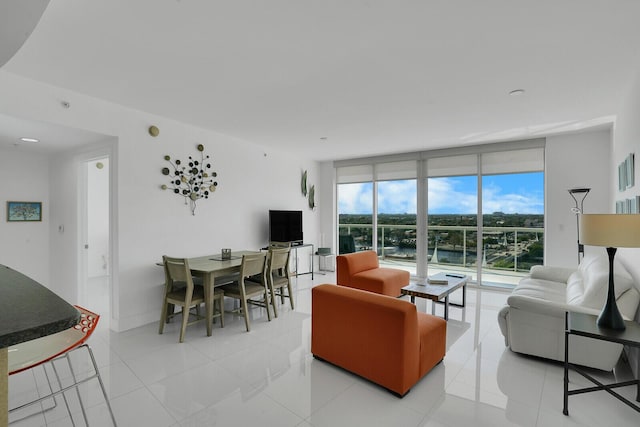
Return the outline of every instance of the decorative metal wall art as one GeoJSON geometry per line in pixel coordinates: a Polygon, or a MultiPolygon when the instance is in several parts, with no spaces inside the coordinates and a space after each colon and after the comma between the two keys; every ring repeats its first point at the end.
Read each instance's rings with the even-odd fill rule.
{"type": "Polygon", "coordinates": [[[309,190],[308,197],[308,202],[309,208],[313,210],[315,207],[315,185],[312,185],[309,190]]]}
{"type": "Polygon", "coordinates": [[[301,191],[302,195],[306,197],[307,195],[307,170],[303,171],[301,179],[301,191]]]}
{"type": "Polygon", "coordinates": [[[303,196],[307,197],[308,203],[309,208],[313,210],[315,207],[315,186],[313,185],[310,186],[308,190],[307,185],[307,177],[308,175],[306,170],[303,170],[301,178],[301,192],[303,196]]]}
{"type": "Polygon", "coordinates": [[[160,187],[164,190],[172,189],[174,194],[184,197],[185,204],[189,204],[192,215],[195,215],[196,201],[203,198],[208,199],[210,194],[214,192],[218,186],[217,177],[217,172],[211,170],[210,156],[204,154],[204,146],[200,144],[196,146],[200,154],[200,159],[196,159],[189,155],[187,164],[178,159],[172,161],[170,155],[165,155],[164,159],[169,162],[172,168],[166,167],[162,168],[162,174],[170,178],[169,185],[164,184],[160,187]]]}

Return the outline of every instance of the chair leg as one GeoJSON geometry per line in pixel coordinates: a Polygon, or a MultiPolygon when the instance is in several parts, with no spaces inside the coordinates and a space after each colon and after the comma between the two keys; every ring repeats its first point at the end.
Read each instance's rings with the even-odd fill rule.
{"type": "Polygon", "coordinates": [[[250,322],[248,312],[248,304],[246,299],[242,300],[242,305],[241,309],[242,309],[245,321],[246,329],[248,333],[250,330],[250,322]]]}
{"type": "Polygon", "coordinates": [[[184,337],[188,322],[189,316],[189,309],[187,306],[183,306],[182,309],[182,322],[179,341],[181,343],[185,342],[184,341],[184,337]]]}
{"type": "MultiPolygon", "coordinates": [[[[264,300],[265,304],[264,305],[267,312],[268,321],[271,321],[271,316],[269,306],[269,293],[266,288],[264,294],[264,300]]],[[[274,306],[274,310],[275,312],[275,308],[274,306]]]]}
{"type": "MultiPolygon", "coordinates": [[[[87,415],[84,404],[83,404],[79,388],[75,386],[75,389],[78,400],[82,413],[85,423],[88,427],[89,424],[87,415]]],[[[65,356],[70,371],[73,379],[74,384],[78,384],[78,380],[76,376],[75,372],[72,366],[71,361],[69,357],[69,353],[66,353],[65,356]]]]}
{"type": "MultiPolygon", "coordinates": [[[[271,304],[273,307],[274,315],[276,319],[278,316],[276,298],[276,294],[273,287],[271,285],[270,287],[271,300],[271,304]]],[[[269,304],[267,302],[267,308],[269,304]]]]}
{"type": "MultiPolygon", "coordinates": [[[[75,426],[75,422],[73,421],[73,417],[66,395],[63,391],[61,394],[71,421],[73,426],[75,426]]],[[[50,363],[59,386],[60,390],[62,390],[62,382],[55,365],[55,359],[50,362],[50,363]]],[[[44,365],[43,367],[45,374],[47,377],[47,381],[49,381],[48,375],[46,373],[46,368],[44,365]]],[[[69,363],[68,354],[65,354],[69,363]]],[[[75,378],[74,381],[75,383],[75,378]]],[[[84,412],[84,408],[83,409],[84,412]]]]}
{"type": "Polygon", "coordinates": [[[104,384],[100,375],[96,361],[91,348],[85,344],[87,350],[88,350],[93,366],[96,375],[98,380],[108,409],[113,423],[114,427],[118,426],[117,425],[115,418],[104,384]]]}
{"type": "Polygon", "coordinates": [[[168,305],[166,299],[163,300],[163,305],[161,311],[161,315],[159,327],[159,334],[163,334],[164,324],[168,321],[167,316],[168,305]]]}
{"type": "Polygon", "coordinates": [[[218,300],[218,304],[220,316],[220,319],[221,327],[224,327],[224,302],[223,297],[220,297],[218,300]]]}
{"type": "MultiPolygon", "coordinates": [[[[292,286],[290,282],[289,282],[287,286],[288,286],[288,295],[290,302],[292,311],[294,308],[294,301],[293,297],[292,286]]],[[[283,302],[284,304],[284,301],[283,302]]]]}

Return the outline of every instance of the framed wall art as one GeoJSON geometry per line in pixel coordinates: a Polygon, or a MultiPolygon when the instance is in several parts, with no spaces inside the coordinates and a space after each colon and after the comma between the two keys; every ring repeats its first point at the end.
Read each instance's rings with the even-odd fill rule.
{"type": "Polygon", "coordinates": [[[42,202],[7,201],[7,222],[35,222],[42,221],[42,202]]]}
{"type": "Polygon", "coordinates": [[[635,163],[634,154],[630,153],[618,166],[618,183],[619,191],[624,191],[627,189],[632,188],[635,184],[635,163]]]}

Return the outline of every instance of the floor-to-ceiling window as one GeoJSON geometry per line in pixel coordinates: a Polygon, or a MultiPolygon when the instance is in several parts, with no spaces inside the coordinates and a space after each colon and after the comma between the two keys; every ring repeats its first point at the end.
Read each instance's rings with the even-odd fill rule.
{"type": "Polygon", "coordinates": [[[375,202],[376,210],[377,251],[382,261],[388,264],[394,264],[398,267],[406,269],[415,274],[416,270],[417,232],[417,161],[408,161],[381,163],[374,166],[374,176],[377,189],[375,202]]]}
{"type": "Polygon", "coordinates": [[[482,196],[483,254],[481,264],[483,283],[493,285],[516,284],[524,272],[528,272],[531,266],[543,263],[544,233],[544,161],[542,149],[531,149],[488,153],[481,155],[482,181],[482,196]]]}
{"type": "Polygon", "coordinates": [[[364,250],[373,248],[373,202],[374,198],[372,165],[359,166],[342,168],[338,176],[337,198],[338,220],[338,253],[341,254],[364,250]]]}
{"type": "Polygon", "coordinates": [[[471,276],[473,281],[493,285],[513,285],[534,265],[543,263],[544,233],[544,139],[402,155],[403,161],[392,161],[386,157],[365,160],[359,166],[354,159],[346,166],[337,161],[338,226],[339,240],[350,239],[353,250],[374,249],[383,263],[399,265],[420,278],[441,271],[461,271],[471,276]]]}
{"type": "Polygon", "coordinates": [[[426,160],[427,185],[428,193],[426,202],[428,211],[427,220],[427,263],[429,276],[441,271],[456,270],[462,270],[475,280],[475,268],[477,261],[477,234],[478,190],[478,157],[475,153],[470,155],[436,157],[426,160]]]}

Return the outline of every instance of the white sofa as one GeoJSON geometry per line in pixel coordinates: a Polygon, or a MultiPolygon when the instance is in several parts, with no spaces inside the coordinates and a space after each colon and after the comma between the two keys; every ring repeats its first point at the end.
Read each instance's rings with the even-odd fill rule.
{"type": "MultiPolygon", "coordinates": [[[[505,338],[505,343],[512,351],[560,361],[564,361],[564,346],[565,312],[570,311],[599,314],[606,299],[608,284],[609,267],[607,255],[584,259],[577,270],[556,267],[536,266],[532,267],[529,275],[521,280],[507,300],[507,305],[499,312],[498,319],[500,328],[505,338]]],[[[619,344],[604,342],[577,336],[570,336],[570,362],[577,364],[608,371],[612,370],[620,357],[623,347],[619,344]]],[[[615,261],[614,266],[615,292],[618,308],[625,319],[634,319],[640,300],[640,295],[631,276],[621,263],[615,261]]]]}

